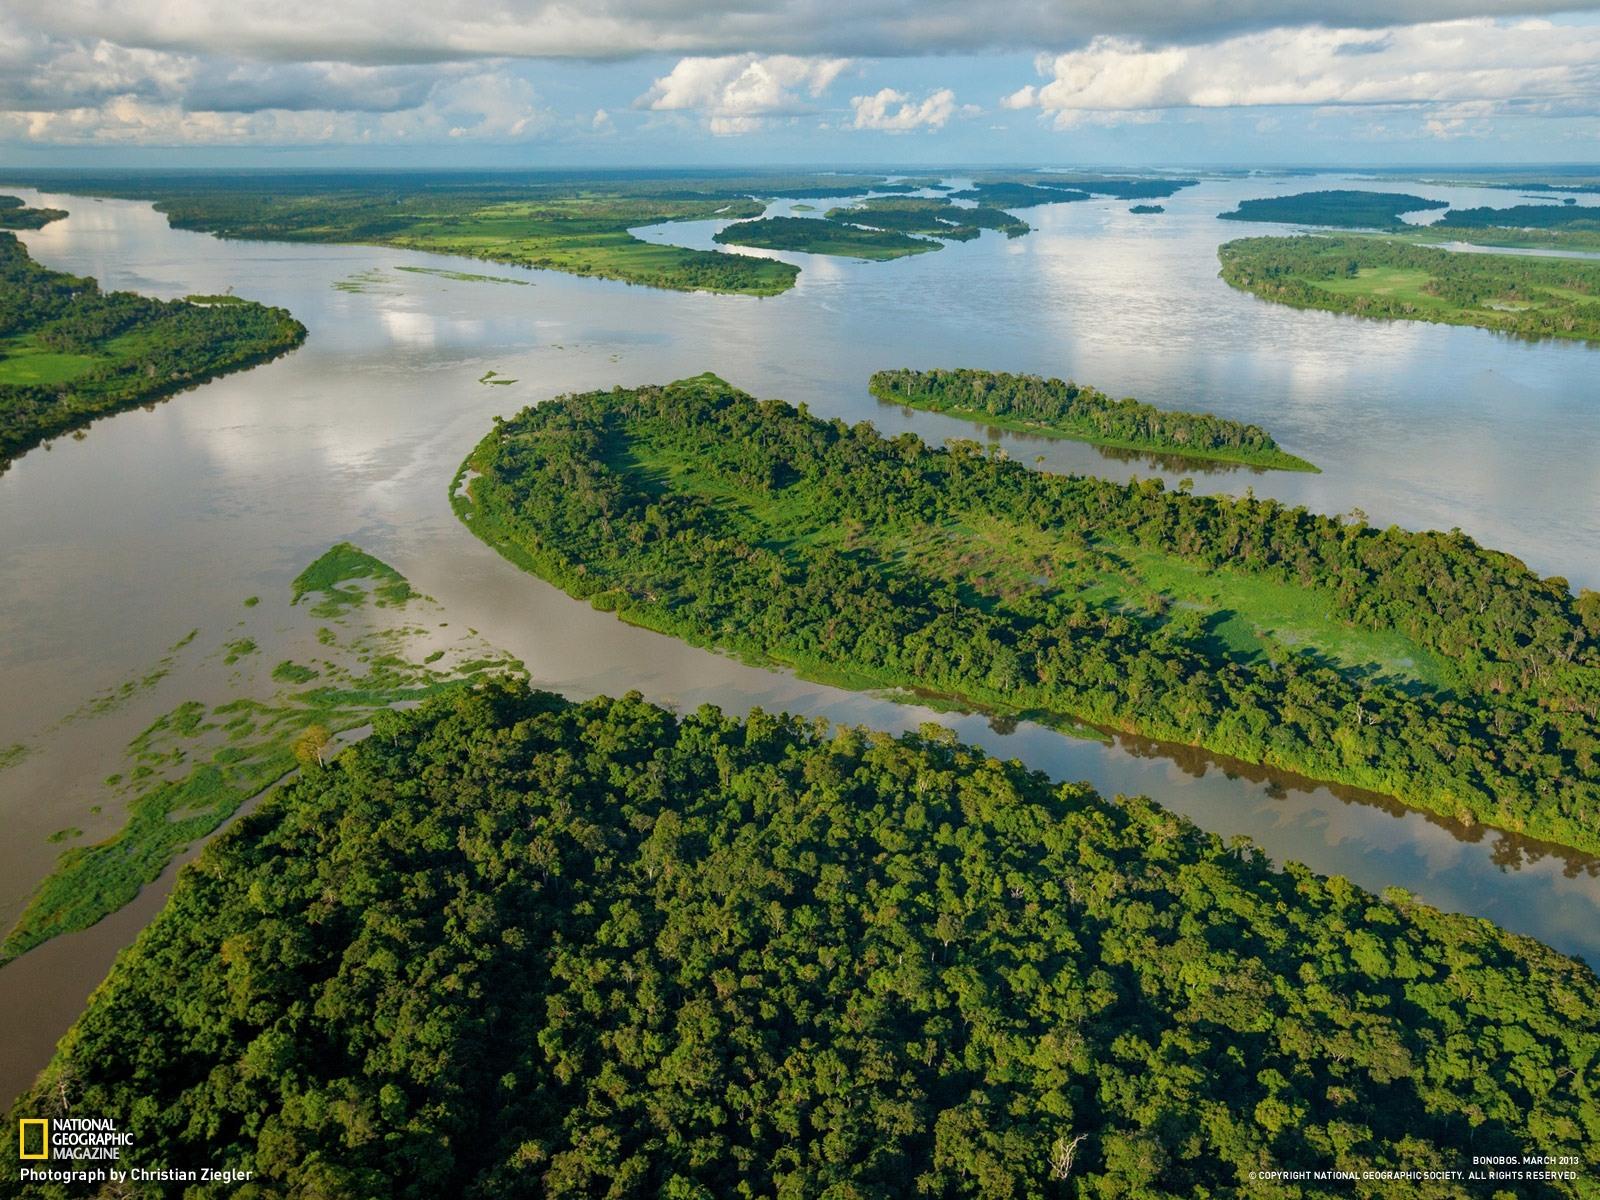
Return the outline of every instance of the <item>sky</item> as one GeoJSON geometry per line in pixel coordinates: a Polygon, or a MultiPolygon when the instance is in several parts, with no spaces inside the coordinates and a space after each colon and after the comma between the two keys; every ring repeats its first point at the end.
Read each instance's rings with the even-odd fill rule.
{"type": "Polygon", "coordinates": [[[1600,163],[1600,9],[1550,0],[503,0],[5,0],[0,6],[0,165],[104,167],[195,166],[525,167],[603,165],[1411,165],[1493,163],[1600,163]]]}

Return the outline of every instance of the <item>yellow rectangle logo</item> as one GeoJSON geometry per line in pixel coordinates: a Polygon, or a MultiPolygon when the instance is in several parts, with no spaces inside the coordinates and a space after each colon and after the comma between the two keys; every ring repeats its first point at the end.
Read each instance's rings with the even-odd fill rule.
{"type": "Polygon", "coordinates": [[[25,1160],[43,1160],[50,1158],[49,1149],[48,1119],[19,1119],[19,1158],[25,1160]],[[38,1130],[37,1151],[30,1153],[28,1149],[30,1128],[38,1130]]]}

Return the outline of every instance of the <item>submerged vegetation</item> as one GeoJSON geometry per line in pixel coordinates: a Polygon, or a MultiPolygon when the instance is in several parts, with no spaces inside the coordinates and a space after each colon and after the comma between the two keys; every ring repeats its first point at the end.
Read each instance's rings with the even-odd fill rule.
{"type": "MultiPolygon", "coordinates": [[[[408,651],[407,641],[428,632],[397,614],[410,606],[421,616],[438,612],[393,568],[346,542],[324,553],[292,582],[289,607],[314,598],[308,616],[337,625],[318,630],[316,665],[286,660],[259,670],[258,688],[230,682],[235,698],[213,705],[186,699],[151,723],[128,747],[129,770],[107,781],[126,806],[127,822],[102,841],[69,848],[37,888],[0,946],[0,964],[58,935],[87,927],[129,902],[191,844],[213,832],[253,796],[297,767],[297,746],[310,728],[327,736],[368,724],[387,706],[421,700],[454,683],[493,672],[518,672],[521,666],[470,635],[450,645],[451,661],[431,668],[447,654],[442,648],[422,657],[408,651]],[[386,614],[359,613],[369,603],[386,614]],[[358,626],[345,628],[359,614],[358,626]]],[[[247,664],[260,649],[252,636],[230,636],[213,653],[225,667],[247,664]]],[[[179,642],[138,685],[145,690],[161,681],[195,633],[179,642]]],[[[125,704],[126,688],[111,694],[125,704]]]]}
{"type": "Polygon", "coordinates": [[[1205,414],[1165,410],[1130,399],[1115,400],[1099,390],[1059,379],[967,369],[899,370],[874,372],[868,387],[881,400],[1027,432],[1040,433],[1119,448],[1239,463],[1273,469],[1316,471],[1312,463],[1281,450],[1273,438],[1260,427],[1205,414]]]}
{"type": "Polygon", "coordinates": [[[1219,248],[1222,278],[1234,287],[1280,303],[1365,316],[1470,325],[1526,337],[1600,340],[1600,262],[1566,258],[1460,253],[1381,238],[1303,236],[1283,238],[1256,238],[1226,243],[1219,248]]]}
{"type": "Polygon", "coordinates": [[[1335,189],[1315,192],[1241,201],[1236,211],[1219,214],[1222,220],[1283,223],[1357,229],[1378,229],[1409,228],[1400,218],[1406,213],[1447,208],[1447,203],[1407,194],[1348,189],[1335,189]]]}
{"type": "Polygon", "coordinates": [[[922,688],[999,711],[1090,722],[1367,789],[1467,822],[1482,822],[1592,851],[1600,845],[1600,593],[1573,598],[1564,579],[1539,580],[1522,563],[1459,534],[1375,529],[1267,501],[1170,493],[1156,480],[1128,484],[1042,474],[961,444],[935,451],[909,433],[889,441],[869,426],[820,421],[779,402],[757,402],[711,376],[672,385],[562,397],[498,424],[465,464],[469,499],[456,501],[474,532],[524,567],[627,619],[695,642],[852,679],[854,686],[922,688]]]}
{"type": "Polygon", "coordinates": [[[65,210],[50,208],[35,208],[27,206],[19,197],[12,195],[0,195],[0,230],[37,230],[54,221],[65,218],[68,214],[65,210]]]}
{"type": "MultiPolygon", "coordinates": [[[[1395,1187],[1364,1172],[1436,1170],[1468,1156],[1569,1155],[1577,1165],[1518,1191],[1528,1197],[1583,1196],[1600,1136],[1600,983],[1579,963],[1478,920],[1443,914],[1395,891],[1379,897],[1296,866],[1276,872],[1249,843],[1225,844],[1144,800],[1110,801],[960,745],[936,726],[903,738],[758,713],[740,721],[706,707],[681,718],[634,697],[578,703],[494,682],[376,718],[373,736],[282,787],[182,873],[168,905],[122,956],[13,1117],[112,1112],[130,1138],[120,1168],[192,1162],[254,1174],[249,1194],[384,1197],[554,1195],[664,1196],[1239,1197],[1261,1194],[1258,1173],[1282,1168],[1348,1171],[1340,1195],[1386,1198],[1395,1187]]],[[[1443,1180],[1417,1193],[1448,1200],[1486,1193],[1443,1180]]]]}
{"type": "Polygon", "coordinates": [[[251,302],[205,303],[155,300],[127,292],[101,292],[95,280],[49,270],[35,263],[13,234],[0,234],[0,467],[51,436],[84,426],[97,417],[155,401],[223,374],[270,360],[300,344],[307,330],[286,311],[251,302]]]}

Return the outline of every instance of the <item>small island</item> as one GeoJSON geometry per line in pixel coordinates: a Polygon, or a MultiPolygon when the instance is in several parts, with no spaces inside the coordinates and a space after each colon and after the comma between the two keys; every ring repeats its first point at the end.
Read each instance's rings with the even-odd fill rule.
{"type": "Polygon", "coordinates": [[[36,263],[12,233],[0,234],[0,393],[0,468],[47,438],[83,426],[102,415],[152,402],[224,374],[265,362],[301,344],[307,330],[285,310],[224,295],[164,302],[127,292],[101,292],[95,280],[49,270],[36,263]]]}
{"type": "Polygon", "coordinates": [[[1235,211],[1218,214],[1221,220],[1312,225],[1352,229],[1391,229],[1408,227],[1399,219],[1406,213],[1447,208],[1446,202],[1400,193],[1377,192],[1355,189],[1335,189],[1300,194],[1242,201],[1235,211]]]}
{"type": "Polygon", "coordinates": [[[1521,205],[1498,209],[1484,208],[1453,210],[1438,221],[1422,229],[1422,235],[1432,240],[1455,240],[1476,244],[1507,247],[1600,252],[1600,207],[1578,205],[1569,197],[1566,203],[1521,205]]]}
{"type": "Polygon", "coordinates": [[[1455,252],[1413,244],[1408,240],[1374,237],[1299,236],[1243,239],[1220,246],[1221,278],[1231,286],[1277,303],[1369,317],[1470,325],[1524,337],[1600,341],[1600,262],[1575,258],[1455,252]]]}
{"type": "Polygon", "coordinates": [[[1077,187],[1065,186],[1040,186],[1035,184],[1009,181],[994,182],[978,182],[968,189],[952,193],[953,198],[974,201],[980,204],[1009,209],[1032,207],[1041,205],[1082,201],[1090,199],[1090,193],[1077,187]]]}
{"type": "Polygon", "coordinates": [[[1114,448],[1234,463],[1269,469],[1318,472],[1314,464],[1286,452],[1260,427],[1210,415],[1160,409],[1131,399],[1115,400],[1097,389],[1054,378],[968,369],[902,370],[876,371],[868,384],[873,395],[887,402],[982,422],[1010,430],[1071,439],[1114,448]]]}
{"type": "Polygon", "coordinates": [[[1164,206],[1159,204],[1137,204],[1130,207],[1128,211],[1133,214],[1140,215],[1160,214],[1165,212],[1164,206]]]}
{"type": "Polygon", "coordinates": [[[37,230],[54,221],[65,218],[68,214],[65,210],[50,208],[34,208],[26,206],[20,197],[12,195],[0,195],[0,230],[37,230]]]}
{"type": "Polygon", "coordinates": [[[993,229],[1012,238],[1030,232],[1031,227],[1020,218],[1002,209],[983,205],[959,207],[946,198],[888,197],[872,197],[850,206],[830,209],[826,214],[827,219],[872,228],[963,241],[976,239],[984,229],[993,229]]]}
{"type": "Polygon", "coordinates": [[[886,260],[938,250],[943,245],[939,241],[886,229],[871,229],[826,218],[794,217],[773,217],[733,223],[718,231],[712,238],[718,244],[801,252],[867,260],[886,260]]]}

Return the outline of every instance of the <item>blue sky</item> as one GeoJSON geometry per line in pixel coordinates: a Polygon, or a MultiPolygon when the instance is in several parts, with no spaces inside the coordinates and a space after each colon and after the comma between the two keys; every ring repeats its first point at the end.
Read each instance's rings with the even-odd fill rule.
{"type": "Polygon", "coordinates": [[[1496,0],[1235,0],[1026,0],[985,6],[958,0],[591,0],[580,8],[547,0],[464,0],[405,8],[377,0],[284,0],[223,6],[208,0],[9,0],[0,16],[0,161],[18,165],[494,165],[1039,163],[1044,165],[1291,163],[1600,162],[1600,13],[1561,3],[1496,0]]]}

